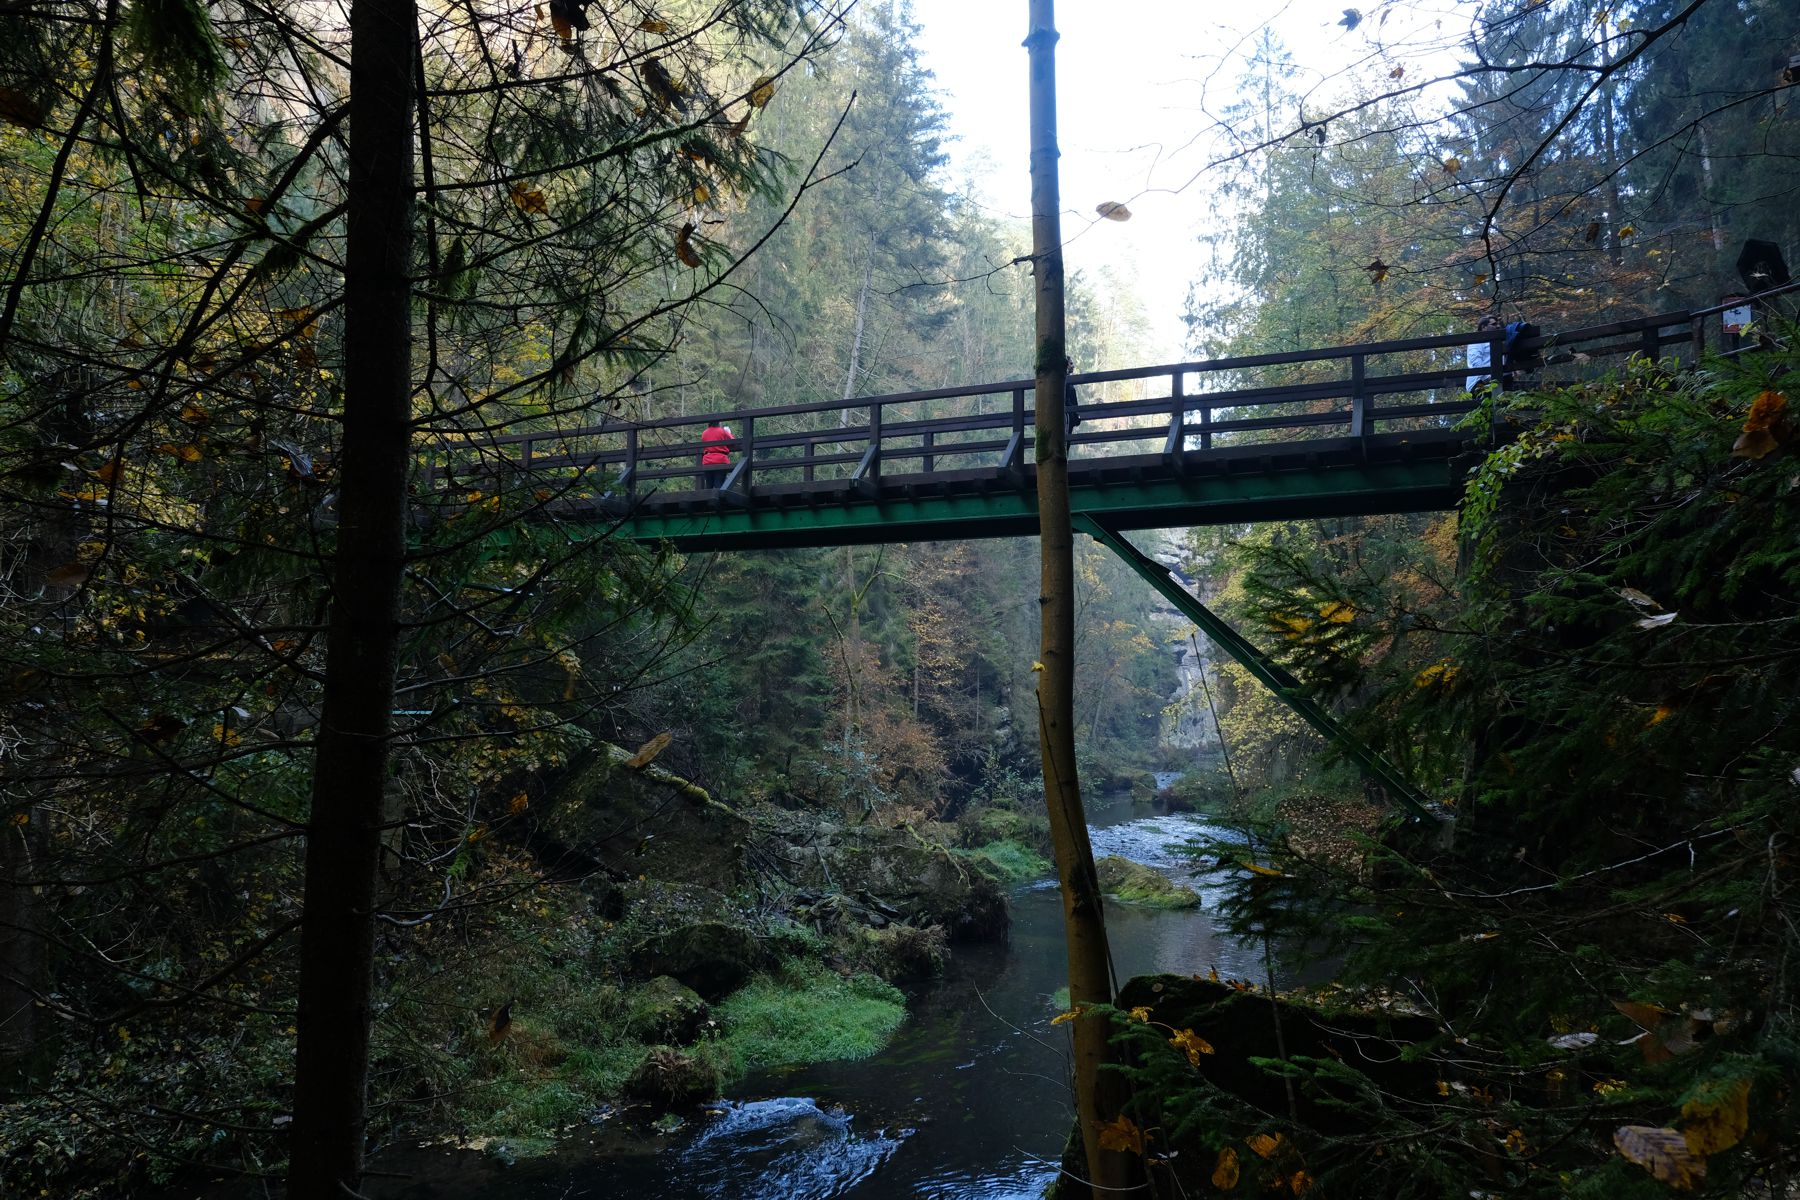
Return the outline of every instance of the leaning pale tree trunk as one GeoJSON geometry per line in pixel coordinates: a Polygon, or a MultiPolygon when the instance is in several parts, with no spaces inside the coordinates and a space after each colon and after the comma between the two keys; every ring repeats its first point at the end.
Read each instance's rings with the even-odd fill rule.
{"type": "MultiPolygon", "coordinates": [[[[1071,1008],[1109,1003],[1114,999],[1102,905],[1077,777],[1074,736],[1074,581],[1064,402],[1067,369],[1056,134],[1053,0],[1030,0],[1029,37],[1033,257],[1036,299],[1035,459],[1041,547],[1041,670],[1038,674],[1041,755],[1047,806],[1064,910],[1071,1008]]],[[[1114,1057],[1106,1017],[1079,1015],[1073,1023],[1074,1066],[1079,1118],[1090,1180],[1097,1194],[1112,1194],[1140,1183],[1139,1161],[1127,1152],[1102,1148],[1100,1129],[1121,1114],[1126,1084],[1121,1073],[1101,1068],[1114,1057]]]]}
{"type": "Polygon", "coordinates": [[[415,0],[354,0],[351,13],[352,56],[345,282],[344,402],[338,528],[321,718],[316,743],[305,869],[295,1094],[288,1179],[290,1200],[339,1200],[358,1191],[363,1171],[377,872],[389,762],[389,733],[399,636],[397,619],[403,562],[411,387],[410,273],[412,253],[414,56],[418,53],[415,0]]]}

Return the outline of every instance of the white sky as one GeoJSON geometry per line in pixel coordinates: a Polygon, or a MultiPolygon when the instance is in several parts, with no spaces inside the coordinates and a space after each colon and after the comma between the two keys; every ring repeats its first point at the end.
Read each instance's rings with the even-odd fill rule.
{"type": "MultiPolygon", "coordinates": [[[[1241,0],[1236,7],[1196,0],[1063,0],[1056,7],[1061,188],[1067,268],[1094,270],[1106,262],[1137,285],[1155,335],[1154,362],[1183,358],[1181,315],[1188,282],[1202,262],[1195,236],[1216,216],[1216,172],[1201,172],[1210,155],[1203,106],[1216,112],[1230,101],[1235,67],[1220,72],[1219,61],[1267,22],[1314,79],[1348,70],[1359,76],[1383,77],[1394,60],[1377,56],[1370,41],[1376,5],[1363,29],[1353,34],[1338,25],[1349,0],[1241,0]],[[1124,202],[1134,215],[1128,223],[1096,220],[1095,206],[1106,201],[1124,202]]],[[[934,72],[955,141],[950,146],[953,179],[975,174],[979,194],[997,215],[1025,220],[1029,215],[1027,80],[1027,0],[912,0],[924,66],[934,72]]],[[[1403,20],[1383,21],[1376,37],[1439,49],[1466,24],[1445,16],[1457,0],[1406,8],[1403,20]]]]}

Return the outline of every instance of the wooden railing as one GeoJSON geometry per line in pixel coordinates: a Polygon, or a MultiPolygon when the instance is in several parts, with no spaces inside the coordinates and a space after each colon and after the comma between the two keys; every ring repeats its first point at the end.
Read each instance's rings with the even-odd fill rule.
{"type": "MultiPolygon", "coordinates": [[[[1071,375],[1064,408],[1077,420],[1070,437],[1071,470],[1094,460],[1142,454],[1179,464],[1220,452],[1449,427],[1478,405],[1464,385],[1471,376],[1506,377],[1508,387],[1566,383],[1600,375],[1631,354],[1688,359],[1726,348],[1710,330],[1729,304],[1543,334],[1514,345],[1503,360],[1505,331],[1456,334],[1071,375]],[[1466,348],[1485,342],[1497,367],[1468,367],[1466,348]]],[[[916,483],[978,474],[1023,479],[1036,421],[1034,383],[1029,379],[747,410],[631,421],[615,419],[580,428],[515,433],[443,445],[428,471],[430,484],[460,486],[503,475],[578,486],[581,494],[635,504],[706,499],[739,504],[764,491],[879,491],[884,481],[916,483]],[[701,430],[716,419],[732,428],[731,465],[720,489],[700,488],[701,430]]],[[[1762,294],[1756,303],[1795,289],[1791,285],[1762,294]]]]}

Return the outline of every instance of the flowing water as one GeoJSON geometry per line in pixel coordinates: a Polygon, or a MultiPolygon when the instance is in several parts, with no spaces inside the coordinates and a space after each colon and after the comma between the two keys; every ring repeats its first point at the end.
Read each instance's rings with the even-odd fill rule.
{"type": "MultiPolygon", "coordinates": [[[[444,1155],[385,1156],[382,1166],[410,1177],[371,1180],[368,1192],[385,1200],[454,1200],[490,1195],[513,1200],[645,1197],[685,1200],[1036,1200],[1050,1180],[1073,1119],[1065,1029],[1049,1027],[1066,975],[1060,904],[1053,883],[1022,886],[1014,895],[1012,936],[1006,945],[956,947],[945,977],[911,998],[908,1021],[886,1050],[862,1062],[820,1064],[751,1078],[735,1090],[742,1098],[718,1104],[666,1136],[650,1138],[601,1125],[587,1138],[575,1138],[553,1156],[506,1166],[469,1154],[447,1171],[444,1155]]],[[[1222,835],[1201,816],[1163,814],[1123,801],[1098,811],[1090,831],[1095,855],[1120,854],[1196,886],[1207,901],[1196,911],[1161,911],[1109,904],[1107,918],[1118,979],[1156,971],[1262,977],[1261,953],[1215,934],[1205,878],[1196,881],[1176,846],[1200,834],[1222,835]]]]}

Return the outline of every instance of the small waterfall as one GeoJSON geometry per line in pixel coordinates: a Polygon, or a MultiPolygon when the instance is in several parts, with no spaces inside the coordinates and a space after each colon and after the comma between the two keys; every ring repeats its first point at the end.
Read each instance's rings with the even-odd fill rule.
{"type": "MultiPolygon", "coordinates": [[[[1165,629],[1177,659],[1177,682],[1164,707],[1162,743],[1171,749],[1193,751],[1197,759],[1208,762],[1221,754],[1221,736],[1207,702],[1207,686],[1212,689],[1216,700],[1218,688],[1217,666],[1211,657],[1215,649],[1209,640],[1196,634],[1189,620],[1170,605],[1157,613],[1159,624],[1165,629]]],[[[1151,552],[1158,561],[1177,569],[1179,562],[1179,544],[1172,538],[1151,552]]]]}

